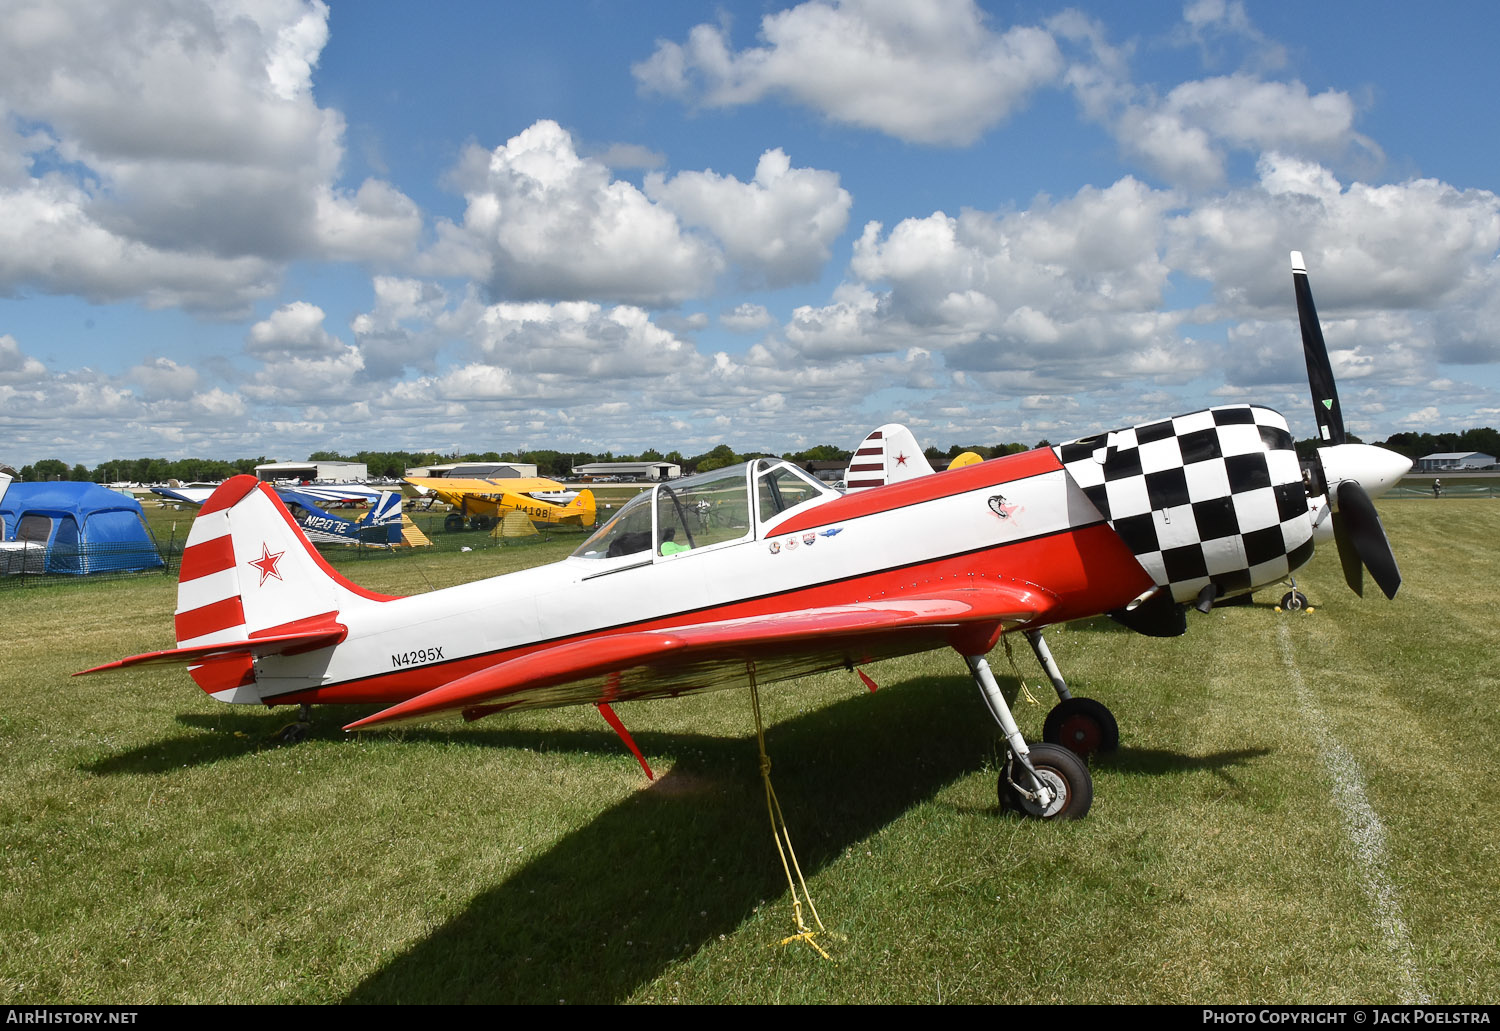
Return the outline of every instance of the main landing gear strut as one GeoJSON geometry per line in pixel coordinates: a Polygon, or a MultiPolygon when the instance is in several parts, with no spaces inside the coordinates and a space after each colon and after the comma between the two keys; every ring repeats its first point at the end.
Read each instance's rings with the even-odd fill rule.
{"type": "Polygon", "coordinates": [[[1092,753],[1115,751],[1119,740],[1117,721],[1108,708],[1095,700],[1072,696],[1040,630],[1027,630],[1026,637],[1060,699],[1044,720],[1043,743],[1028,746],[984,656],[964,656],[986,703],[1007,740],[1007,758],[998,779],[998,795],[1001,808],[1045,819],[1077,819],[1086,814],[1092,802],[1092,784],[1086,763],[1092,753]]]}
{"type": "Polygon", "coordinates": [[[1001,810],[1015,810],[1041,819],[1078,819],[1086,814],[1092,802],[1092,782],[1085,763],[1066,748],[1050,743],[1027,745],[983,655],[964,657],[992,714],[1000,725],[1008,746],[1008,755],[998,779],[998,797],[1001,810]]]}
{"type": "Polygon", "coordinates": [[[1055,689],[1060,701],[1049,713],[1044,722],[1043,741],[1062,745],[1086,760],[1093,753],[1109,753],[1118,749],[1119,735],[1116,719],[1107,707],[1092,699],[1075,697],[1070,693],[1040,630],[1026,630],[1025,634],[1037,658],[1055,689]]]}

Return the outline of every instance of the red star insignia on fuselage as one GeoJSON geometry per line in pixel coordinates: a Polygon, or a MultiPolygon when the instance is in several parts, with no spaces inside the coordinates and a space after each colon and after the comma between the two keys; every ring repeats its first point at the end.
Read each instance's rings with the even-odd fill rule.
{"type": "Polygon", "coordinates": [[[903,454],[897,454],[896,459],[898,466],[905,465],[908,457],[903,454]]]}
{"type": "Polygon", "coordinates": [[[260,558],[247,563],[260,571],[260,578],[259,585],[263,586],[269,577],[274,577],[279,580],[283,579],[277,568],[279,561],[285,552],[270,553],[267,545],[263,543],[263,554],[260,558]]]}

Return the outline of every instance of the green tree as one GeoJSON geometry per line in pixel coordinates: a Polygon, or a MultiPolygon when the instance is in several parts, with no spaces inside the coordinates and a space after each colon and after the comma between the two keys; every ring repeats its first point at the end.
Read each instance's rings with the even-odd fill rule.
{"type": "Polygon", "coordinates": [[[69,474],[69,467],[59,459],[44,459],[36,463],[34,468],[35,478],[40,481],[49,481],[63,479],[67,479],[69,474]]]}
{"type": "Polygon", "coordinates": [[[688,464],[698,472],[711,471],[729,466],[744,460],[741,456],[737,455],[727,444],[720,444],[711,451],[688,460],[688,464]]]}

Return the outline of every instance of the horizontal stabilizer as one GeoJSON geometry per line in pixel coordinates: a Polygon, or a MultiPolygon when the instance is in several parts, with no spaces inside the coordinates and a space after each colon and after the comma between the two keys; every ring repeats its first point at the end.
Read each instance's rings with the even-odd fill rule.
{"type": "Polygon", "coordinates": [[[748,682],[747,663],[755,663],[761,683],[975,640],[968,631],[1029,623],[1055,607],[1056,597],[1032,585],[1010,581],[952,589],[948,591],[632,633],[567,643],[508,660],[445,684],[345,727],[348,731],[462,713],[472,719],[500,709],[618,701],[673,695],[688,691],[736,686],[748,682]]]}
{"type": "Polygon", "coordinates": [[[343,625],[335,623],[316,628],[292,633],[274,634],[243,640],[239,640],[152,652],[114,661],[73,674],[78,676],[140,666],[195,664],[235,656],[257,657],[267,655],[298,653],[336,645],[346,637],[347,631],[343,625]]]}

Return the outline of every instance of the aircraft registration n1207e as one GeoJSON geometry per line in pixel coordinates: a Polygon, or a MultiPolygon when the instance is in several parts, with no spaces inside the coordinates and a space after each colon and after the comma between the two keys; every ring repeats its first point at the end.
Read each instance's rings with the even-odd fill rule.
{"type": "Polygon", "coordinates": [[[1182,634],[1187,604],[1201,608],[1288,578],[1331,529],[1351,587],[1362,592],[1362,565],[1392,597],[1401,577],[1371,500],[1410,468],[1407,458],[1376,447],[1348,442],[1301,254],[1292,254],[1294,282],[1321,445],[1308,476],[1302,473],[1285,418],[1254,404],[1224,406],[934,473],[901,428],[885,428],[862,445],[849,475],[880,484],[840,494],[781,460],[764,459],[657,485],[625,505],[570,557],[550,565],[412,597],[377,595],[342,578],[311,548],[271,489],[246,475],[229,480],[201,507],[181,562],[175,648],[120,660],[85,672],[183,662],[202,689],[225,702],[273,705],[380,704],[383,710],[347,725],[355,731],[456,714],[470,720],[513,709],[595,704],[640,758],[610,707],[615,703],[782,680],[905,654],[951,648],[964,658],[1008,746],[997,788],[1002,806],[1041,818],[1077,818],[1090,808],[1092,788],[1087,765],[1071,749],[1109,748],[1118,739],[1113,717],[1099,702],[1070,697],[1039,632],[1050,625],[1104,613],[1149,636],[1182,634]],[[1025,631],[1062,697],[1037,745],[1026,743],[985,658],[1004,633],[1025,631]]]}

